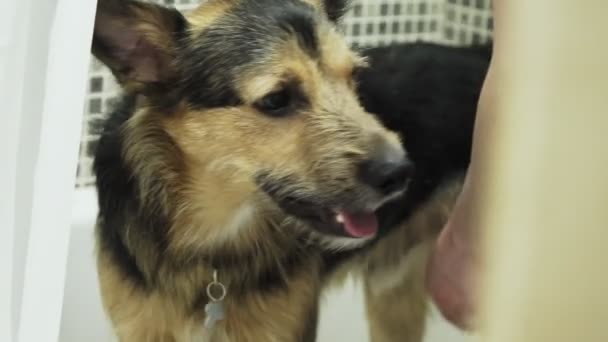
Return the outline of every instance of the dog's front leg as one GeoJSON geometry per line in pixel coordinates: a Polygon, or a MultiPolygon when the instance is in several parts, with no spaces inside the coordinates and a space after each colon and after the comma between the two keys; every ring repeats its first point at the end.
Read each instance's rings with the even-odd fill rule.
{"type": "Polygon", "coordinates": [[[424,288],[424,267],[428,253],[428,247],[425,243],[416,247],[404,256],[401,263],[389,265],[382,267],[369,269],[364,272],[364,286],[367,316],[370,330],[370,342],[419,342],[423,340],[427,310],[427,300],[424,288]]]}

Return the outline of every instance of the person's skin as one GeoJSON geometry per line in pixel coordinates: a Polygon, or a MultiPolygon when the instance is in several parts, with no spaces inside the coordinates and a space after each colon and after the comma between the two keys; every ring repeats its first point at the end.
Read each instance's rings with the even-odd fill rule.
{"type": "Polygon", "coordinates": [[[475,224],[476,216],[475,204],[482,188],[480,174],[483,167],[481,159],[486,152],[492,150],[492,135],[493,125],[496,121],[495,110],[496,93],[499,86],[496,70],[501,66],[501,45],[503,28],[501,28],[501,1],[493,0],[494,23],[494,48],[493,55],[480,97],[474,132],[471,160],[463,189],[456,203],[449,220],[439,237],[434,251],[429,263],[427,275],[427,287],[435,303],[446,319],[463,329],[474,329],[474,313],[477,298],[474,287],[481,266],[477,254],[476,245],[480,235],[475,224]]]}

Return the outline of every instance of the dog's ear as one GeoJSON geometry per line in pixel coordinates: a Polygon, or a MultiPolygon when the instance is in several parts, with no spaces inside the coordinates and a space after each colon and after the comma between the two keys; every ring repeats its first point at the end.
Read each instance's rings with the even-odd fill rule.
{"type": "Polygon", "coordinates": [[[156,86],[165,82],[175,76],[172,64],[179,37],[186,31],[186,19],[177,10],[130,0],[99,0],[96,14],[92,51],[97,58],[109,67],[123,87],[139,91],[144,91],[149,87],[156,86]]]}
{"type": "Polygon", "coordinates": [[[330,20],[334,22],[338,22],[348,10],[350,5],[350,0],[323,0],[323,5],[326,12],[330,20]]]}

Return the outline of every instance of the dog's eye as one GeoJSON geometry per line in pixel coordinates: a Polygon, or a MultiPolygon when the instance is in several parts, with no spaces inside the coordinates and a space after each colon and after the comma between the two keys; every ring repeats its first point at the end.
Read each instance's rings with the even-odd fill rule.
{"type": "Polygon", "coordinates": [[[288,109],[291,107],[292,97],[288,89],[284,89],[271,93],[265,96],[254,104],[261,111],[269,115],[274,116],[283,116],[288,114],[288,109]]]}

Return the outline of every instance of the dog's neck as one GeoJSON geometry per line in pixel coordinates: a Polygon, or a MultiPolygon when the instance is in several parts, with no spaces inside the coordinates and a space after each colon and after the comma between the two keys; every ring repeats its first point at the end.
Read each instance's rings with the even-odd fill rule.
{"type": "MultiPolygon", "coordinates": [[[[160,261],[158,280],[161,286],[175,292],[186,305],[193,305],[191,309],[202,308],[209,300],[205,289],[213,278],[213,272],[216,270],[222,282],[228,289],[227,300],[237,300],[249,294],[275,290],[286,289],[295,270],[301,270],[301,266],[314,260],[318,266],[321,262],[321,250],[307,241],[307,235],[295,227],[293,222],[281,218],[283,214],[269,210],[260,210],[247,201],[236,208],[224,227],[216,230],[234,230],[223,234],[234,234],[229,238],[222,236],[215,241],[202,245],[188,244],[184,234],[184,243],[174,248],[168,245],[167,257],[160,261]]],[[[180,227],[190,231],[192,241],[199,241],[195,236],[198,232],[211,229],[204,220],[205,216],[201,215],[183,215],[190,218],[189,227],[184,226],[180,227]],[[193,217],[201,220],[194,221],[193,217]]]]}

